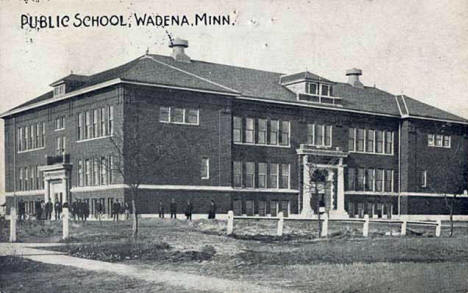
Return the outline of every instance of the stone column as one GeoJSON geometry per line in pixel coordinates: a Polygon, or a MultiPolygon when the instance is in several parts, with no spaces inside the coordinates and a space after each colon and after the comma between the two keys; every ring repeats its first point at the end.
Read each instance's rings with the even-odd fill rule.
{"type": "Polygon", "coordinates": [[[303,161],[303,183],[302,198],[303,208],[302,206],[301,216],[306,217],[312,217],[313,213],[313,211],[311,207],[310,196],[310,188],[311,190],[310,181],[310,167],[308,163],[308,156],[304,154],[303,161]]]}
{"type": "Polygon", "coordinates": [[[14,207],[13,206],[10,210],[10,230],[9,241],[12,242],[16,242],[16,223],[17,217],[16,208],[14,207]]]}
{"type": "Polygon", "coordinates": [[[49,195],[50,189],[50,185],[49,187],[50,183],[48,179],[44,178],[44,183],[45,191],[44,198],[44,202],[47,202],[49,195]]]}
{"type": "Polygon", "coordinates": [[[337,169],[337,209],[336,211],[338,215],[347,216],[347,214],[345,210],[345,196],[344,191],[345,193],[344,172],[343,160],[341,157],[337,169]]]}
{"type": "Polygon", "coordinates": [[[334,194],[335,190],[334,179],[335,175],[333,170],[331,169],[328,170],[329,174],[329,175],[327,179],[329,181],[330,185],[330,210],[333,210],[334,208],[334,194]]]}

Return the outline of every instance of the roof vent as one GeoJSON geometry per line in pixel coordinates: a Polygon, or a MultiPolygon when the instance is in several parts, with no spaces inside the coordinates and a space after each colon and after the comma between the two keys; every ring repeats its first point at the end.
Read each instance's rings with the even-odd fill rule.
{"type": "Polygon", "coordinates": [[[348,84],[352,85],[354,87],[362,88],[365,86],[360,82],[359,77],[361,74],[362,76],[362,71],[361,69],[353,68],[346,71],[346,76],[348,76],[348,84]]]}
{"type": "Polygon", "coordinates": [[[184,49],[188,47],[188,42],[189,41],[178,38],[173,39],[175,40],[170,40],[170,42],[169,47],[173,50],[171,55],[175,61],[188,63],[192,62],[189,56],[185,54],[184,49]]]}

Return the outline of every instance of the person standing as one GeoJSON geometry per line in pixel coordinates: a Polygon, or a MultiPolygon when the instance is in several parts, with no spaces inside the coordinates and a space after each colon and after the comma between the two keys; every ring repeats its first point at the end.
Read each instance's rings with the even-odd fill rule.
{"type": "Polygon", "coordinates": [[[35,202],[36,219],[39,220],[41,220],[42,216],[42,210],[43,212],[42,208],[41,203],[39,200],[35,202]]]}
{"type": "Polygon", "coordinates": [[[124,205],[124,210],[126,218],[126,220],[128,220],[130,215],[130,210],[128,202],[125,202],[124,205]]]}
{"type": "Polygon", "coordinates": [[[51,200],[50,199],[50,197],[45,205],[45,208],[44,208],[46,212],[46,220],[51,220],[51,216],[53,207],[51,200]]]}
{"type": "Polygon", "coordinates": [[[192,204],[190,200],[187,200],[186,208],[185,211],[186,219],[191,221],[192,219],[192,212],[193,208],[192,204]]]}
{"type": "Polygon", "coordinates": [[[82,204],[81,199],[78,199],[77,203],[76,204],[76,213],[78,217],[78,221],[82,221],[83,219],[83,208],[82,204]]]}
{"type": "Polygon", "coordinates": [[[89,211],[89,206],[88,202],[84,201],[83,200],[82,206],[83,204],[83,221],[86,222],[89,216],[90,210],[89,211]]]}
{"type": "Polygon", "coordinates": [[[114,202],[112,206],[113,220],[118,222],[119,221],[120,205],[119,201],[117,198],[116,202],[114,202]]]}
{"type": "Polygon", "coordinates": [[[101,218],[103,211],[102,203],[99,201],[97,201],[96,204],[96,217],[100,222],[101,220],[101,218]]]}
{"type": "Polygon", "coordinates": [[[172,218],[176,219],[178,217],[176,216],[177,210],[177,205],[173,197],[171,200],[170,206],[171,220],[172,218]]]}
{"type": "Polygon", "coordinates": [[[21,198],[18,203],[18,209],[19,221],[21,221],[25,220],[25,204],[23,200],[21,198]]]}
{"type": "Polygon", "coordinates": [[[54,207],[55,213],[55,220],[59,220],[60,218],[61,211],[62,207],[61,203],[57,200],[55,203],[54,207]]]}
{"type": "Polygon", "coordinates": [[[215,200],[211,200],[210,205],[208,217],[208,219],[215,219],[216,211],[216,205],[214,201],[215,200]]]}
{"type": "Polygon", "coordinates": [[[164,218],[164,207],[162,201],[159,201],[159,218],[164,218]]]}

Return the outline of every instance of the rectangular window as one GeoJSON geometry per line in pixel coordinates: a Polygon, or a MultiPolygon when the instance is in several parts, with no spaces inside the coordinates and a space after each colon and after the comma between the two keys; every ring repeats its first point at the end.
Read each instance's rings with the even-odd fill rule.
{"type": "Polygon", "coordinates": [[[376,153],[383,153],[384,151],[384,132],[380,130],[377,130],[376,133],[376,153]]]}
{"type": "Polygon", "coordinates": [[[384,177],[385,183],[385,192],[393,192],[393,170],[385,170],[385,179],[384,177]]]}
{"type": "Polygon", "coordinates": [[[36,126],[37,125],[33,124],[31,126],[31,136],[32,144],[32,148],[37,148],[36,141],[36,126]]]}
{"type": "Polygon", "coordinates": [[[258,202],[258,215],[261,216],[266,216],[266,201],[262,200],[261,200],[259,201],[258,202]]]}
{"type": "Polygon", "coordinates": [[[366,145],[366,151],[370,153],[373,153],[374,151],[374,146],[375,134],[374,130],[367,130],[366,140],[367,138],[366,145]]]}
{"type": "Polygon", "coordinates": [[[78,162],[78,186],[84,186],[83,169],[83,162],[84,161],[80,160],[78,162]]]}
{"type": "Polygon", "coordinates": [[[160,107],[159,117],[159,121],[162,122],[170,122],[170,107],[160,107]]]}
{"type": "Polygon", "coordinates": [[[307,83],[307,93],[315,95],[318,93],[318,84],[314,83],[307,83]]]}
{"type": "Polygon", "coordinates": [[[94,185],[99,185],[100,183],[100,167],[101,167],[99,163],[100,163],[100,160],[98,158],[94,158],[96,159],[93,159],[93,175],[94,185]]]}
{"type": "Polygon", "coordinates": [[[280,145],[286,146],[289,145],[289,134],[290,126],[289,121],[281,121],[280,138],[280,145]]]}
{"type": "Polygon", "coordinates": [[[270,123],[270,144],[273,145],[277,145],[278,143],[278,137],[279,125],[279,121],[277,120],[271,120],[270,123]]]}
{"type": "Polygon", "coordinates": [[[322,125],[316,125],[315,130],[315,145],[320,146],[322,146],[324,141],[324,126],[322,125]]]}
{"type": "Polygon", "coordinates": [[[56,140],[56,154],[59,155],[61,154],[62,146],[62,140],[61,142],[62,137],[57,137],[56,140]]]}
{"type": "Polygon", "coordinates": [[[315,124],[308,124],[307,127],[307,144],[312,145],[314,145],[315,137],[315,124]]]}
{"type": "Polygon", "coordinates": [[[258,187],[261,188],[266,188],[267,186],[267,164],[265,163],[258,163],[258,187]]]}
{"type": "Polygon", "coordinates": [[[258,144],[266,144],[267,140],[267,120],[265,119],[258,119],[258,144]]]}
{"type": "Polygon", "coordinates": [[[329,88],[331,88],[327,85],[323,85],[322,83],[321,88],[321,95],[324,96],[329,96],[329,88]]]}
{"type": "Polygon", "coordinates": [[[23,175],[23,168],[19,168],[19,190],[22,190],[20,191],[24,190],[23,175]]]}
{"type": "Polygon", "coordinates": [[[352,190],[350,191],[356,190],[356,169],[352,168],[348,168],[348,190],[352,190]]]}
{"type": "Polygon", "coordinates": [[[451,142],[451,137],[449,136],[444,136],[443,145],[444,147],[449,148],[450,148],[451,142]]]}
{"type": "Polygon", "coordinates": [[[233,117],[233,138],[234,142],[239,143],[243,142],[242,141],[242,118],[240,117],[235,117],[237,116],[233,117]]]}
{"type": "Polygon", "coordinates": [[[328,125],[326,125],[325,128],[325,146],[331,147],[332,145],[332,126],[328,125]]]}
{"type": "Polygon", "coordinates": [[[85,184],[83,185],[87,186],[91,185],[91,163],[89,159],[85,160],[85,184]]]}
{"type": "Polygon", "coordinates": [[[269,172],[268,187],[271,188],[278,188],[279,167],[279,165],[275,163],[270,163],[269,168],[269,172]]]}
{"type": "Polygon", "coordinates": [[[36,126],[36,139],[37,147],[42,147],[41,143],[41,139],[40,138],[42,130],[41,129],[41,123],[37,123],[36,126]]]}
{"type": "Polygon", "coordinates": [[[30,176],[30,182],[31,188],[29,189],[34,190],[35,188],[35,167],[31,167],[30,176]]]}
{"type": "Polygon", "coordinates": [[[235,187],[242,187],[242,163],[239,161],[234,161],[233,164],[233,182],[235,187]]]}
{"type": "Polygon", "coordinates": [[[98,137],[100,136],[99,125],[100,127],[99,120],[99,116],[98,118],[99,112],[99,110],[97,109],[94,110],[93,119],[93,137],[98,137]]]}
{"type": "Polygon", "coordinates": [[[364,152],[365,150],[365,130],[363,129],[357,129],[357,151],[360,152],[364,152]]]}
{"type": "Polygon", "coordinates": [[[188,109],[186,110],[185,123],[190,124],[197,125],[199,122],[199,110],[197,109],[188,109]]]}
{"type": "Polygon", "coordinates": [[[42,124],[42,133],[41,144],[43,148],[45,145],[45,132],[46,126],[44,121],[42,124]]]}
{"type": "Polygon", "coordinates": [[[388,154],[392,154],[393,152],[393,133],[392,131],[388,131],[386,132],[385,145],[385,153],[388,154]]]}
{"type": "Polygon", "coordinates": [[[376,172],[375,189],[375,191],[382,192],[384,189],[384,185],[383,187],[384,181],[384,170],[380,169],[377,169],[376,172]]]}
{"type": "Polygon", "coordinates": [[[281,164],[281,175],[280,188],[287,189],[289,189],[290,175],[290,165],[288,164],[281,164]]]}
{"type": "Polygon", "coordinates": [[[108,158],[108,175],[109,177],[108,184],[112,184],[114,180],[113,176],[114,168],[114,162],[113,157],[111,154],[108,158]]]}
{"type": "Polygon", "coordinates": [[[436,135],[436,146],[441,147],[443,144],[443,136],[441,135],[436,135]]]}
{"type": "Polygon", "coordinates": [[[373,169],[367,169],[366,174],[366,183],[365,190],[368,191],[374,191],[374,174],[375,170],[373,169]]]}
{"type": "Polygon", "coordinates": [[[114,110],[113,106],[109,106],[108,109],[108,116],[109,114],[108,121],[108,125],[109,123],[108,130],[108,135],[113,135],[114,127],[114,110]]]}
{"type": "Polygon", "coordinates": [[[102,137],[107,135],[106,126],[106,116],[105,109],[104,107],[100,109],[100,127],[102,137]]]}
{"type": "Polygon", "coordinates": [[[209,179],[209,158],[202,158],[201,171],[201,179],[209,179]]]}
{"type": "Polygon", "coordinates": [[[184,121],[184,112],[185,112],[183,108],[172,108],[171,118],[171,122],[178,123],[183,123],[184,121]]]}
{"type": "Polygon", "coordinates": [[[100,167],[101,175],[100,182],[102,185],[106,185],[107,183],[107,176],[106,172],[107,168],[108,167],[106,163],[106,159],[105,157],[101,157],[101,169],[100,167]]]}
{"type": "Polygon", "coordinates": [[[425,188],[426,186],[427,188],[427,171],[425,170],[420,172],[420,183],[421,187],[425,188]]]}
{"type": "Polygon", "coordinates": [[[365,182],[365,169],[361,168],[358,168],[357,181],[357,190],[362,191],[364,190],[365,182]]]}
{"type": "Polygon", "coordinates": [[[85,113],[85,124],[84,135],[84,139],[87,139],[91,137],[91,127],[90,112],[88,111],[86,112],[85,113]]]}
{"type": "Polygon", "coordinates": [[[250,188],[254,188],[255,186],[255,163],[253,162],[246,162],[245,165],[245,187],[250,188]]]}
{"type": "Polygon", "coordinates": [[[28,167],[23,168],[25,169],[24,183],[24,187],[25,189],[23,190],[29,190],[29,184],[28,186],[29,176],[29,171],[28,167]]]}
{"type": "Polygon", "coordinates": [[[434,134],[429,134],[427,135],[428,141],[428,146],[435,146],[435,138],[434,134]]]}
{"type": "Polygon", "coordinates": [[[246,211],[246,215],[249,216],[253,216],[254,214],[254,201],[252,200],[246,200],[245,203],[246,211]]]}
{"type": "Polygon", "coordinates": [[[30,148],[29,132],[29,128],[27,125],[25,128],[25,133],[26,147],[25,149],[29,150],[30,148]]]}
{"type": "Polygon", "coordinates": [[[83,121],[83,113],[78,113],[78,140],[81,140],[85,138],[84,134],[83,121]]]}
{"type": "Polygon", "coordinates": [[[39,168],[36,164],[35,168],[36,182],[36,187],[35,189],[39,190],[41,185],[40,180],[39,168]]]}
{"type": "Polygon", "coordinates": [[[255,135],[255,124],[254,122],[255,120],[251,118],[246,118],[245,121],[246,121],[245,132],[245,142],[248,143],[254,143],[255,135]]]}
{"type": "Polygon", "coordinates": [[[351,151],[355,151],[355,147],[356,139],[355,141],[356,131],[355,133],[356,129],[354,128],[349,128],[348,133],[348,151],[353,152],[351,151]]]}
{"type": "Polygon", "coordinates": [[[23,149],[23,138],[22,140],[23,134],[23,128],[21,127],[19,128],[18,129],[18,151],[22,151],[23,149]]]}

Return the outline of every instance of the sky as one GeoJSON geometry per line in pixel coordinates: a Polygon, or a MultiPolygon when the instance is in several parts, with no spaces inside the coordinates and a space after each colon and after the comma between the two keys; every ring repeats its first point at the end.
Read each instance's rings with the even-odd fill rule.
{"type": "MultiPolygon", "coordinates": [[[[0,113],[50,90],[49,84],[72,72],[79,74],[92,74],[124,63],[143,55],[148,48],[149,53],[170,55],[168,34],[189,40],[188,55],[193,59],[287,73],[293,73],[307,70],[335,81],[346,81],[345,71],[353,67],[362,69],[361,81],[366,85],[377,87],[395,94],[404,94],[468,119],[468,1],[357,0],[277,1],[273,0],[241,1],[134,1],[115,1],[1,0],[0,5],[0,113]],[[74,27],[33,30],[21,27],[21,15],[40,16],[69,16],[73,19],[75,14],[98,16],[123,15],[126,21],[131,22],[135,13],[139,15],[185,15],[191,19],[197,14],[229,15],[234,24],[226,26],[138,27],[133,23],[132,27],[74,27]]],[[[4,187],[3,122],[0,123],[0,194],[4,187]]]]}

